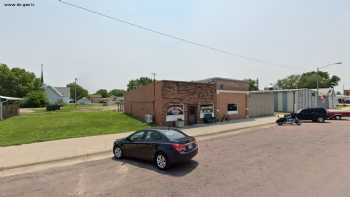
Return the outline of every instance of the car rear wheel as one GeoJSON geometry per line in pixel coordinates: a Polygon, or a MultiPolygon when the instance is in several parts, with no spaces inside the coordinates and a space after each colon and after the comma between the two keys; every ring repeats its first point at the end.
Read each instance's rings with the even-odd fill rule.
{"type": "Polygon", "coordinates": [[[169,164],[168,165],[168,160],[165,154],[160,152],[161,153],[157,153],[155,157],[155,164],[157,168],[161,170],[165,170],[167,169],[169,164]]]}
{"type": "Polygon", "coordinates": [[[123,155],[123,151],[122,151],[121,147],[117,146],[114,148],[113,154],[114,152],[114,156],[117,160],[122,159],[123,155]]]}
{"type": "Polygon", "coordinates": [[[318,117],[317,120],[317,122],[324,123],[325,121],[326,120],[322,117],[318,117]]]}
{"type": "Polygon", "coordinates": [[[343,118],[339,115],[338,115],[334,118],[337,120],[341,120],[343,118]]]}

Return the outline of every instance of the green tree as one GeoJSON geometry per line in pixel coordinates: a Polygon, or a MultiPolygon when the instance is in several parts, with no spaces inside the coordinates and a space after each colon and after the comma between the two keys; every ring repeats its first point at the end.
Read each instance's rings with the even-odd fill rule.
{"type": "Polygon", "coordinates": [[[29,92],[36,90],[39,90],[41,86],[39,78],[36,78],[35,74],[31,72],[29,72],[24,69],[18,68],[14,68],[10,69],[6,64],[0,64],[0,95],[10,96],[17,97],[22,97],[26,96],[29,92]]]}
{"type": "Polygon", "coordinates": [[[300,76],[301,75],[291,75],[283,79],[279,80],[278,79],[277,86],[283,89],[297,89],[299,84],[300,76]]]}
{"type": "Polygon", "coordinates": [[[46,105],[47,103],[47,99],[46,95],[43,90],[39,89],[41,90],[36,90],[32,91],[26,95],[26,96],[23,103],[22,102],[22,107],[42,107],[46,105]]]}
{"type": "Polygon", "coordinates": [[[77,100],[78,100],[84,97],[87,97],[88,95],[88,90],[84,89],[83,87],[78,84],[72,83],[68,84],[65,86],[70,88],[70,97],[73,101],[75,98],[75,88],[76,86],[77,100]]]}
{"type": "Polygon", "coordinates": [[[119,89],[114,89],[110,91],[109,94],[117,97],[121,97],[125,94],[125,90],[119,89]]]}
{"type": "Polygon", "coordinates": [[[146,85],[153,82],[154,81],[150,78],[146,77],[141,77],[135,80],[130,80],[128,83],[127,87],[127,91],[129,91],[137,88],[141,86],[146,85]]]}
{"type": "Polygon", "coordinates": [[[337,86],[340,80],[340,79],[337,75],[330,76],[328,72],[324,72],[320,71],[316,72],[312,71],[314,72],[308,72],[304,73],[301,75],[291,75],[283,79],[279,80],[278,80],[277,84],[280,88],[285,89],[305,88],[314,89],[317,87],[317,79],[319,83],[319,88],[327,88],[337,86]]]}
{"type": "Polygon", "coordinates": [[[106,89],[101,89],[99,90],[94,94],[96,94],[100,95],[104,98],[106,98],[110,96],[110,95],[106,89]]]}
{"type": "Polygon", "coordinates": [[[257,82],[257,80],[249,79],[244,80],[247,81],[249,85],[249,91],[255,91],[259,90],[257,82]]]}

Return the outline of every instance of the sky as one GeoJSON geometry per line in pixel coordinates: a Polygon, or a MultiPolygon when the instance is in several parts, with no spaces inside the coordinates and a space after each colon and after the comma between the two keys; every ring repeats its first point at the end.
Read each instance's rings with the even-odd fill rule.
{"type": "Polygon", "coordinates": [[[40,75],[40,64],[44,65],[45,83],[54,86],[64,86],[78,78],[78,83],[92,92],[102,88],[110,90],[117,88],[125,89],[129,80],[144,76],[152,77],[151,73],[155,72],[157,79],[193,81],[211,77],[224,77],[238,79],[259,78],[261,88],[289,75],[315,70],[317,67],[336,62],[343,62],[343,64],[329,67],[323,70],[342,78],[338,89],[346,88],[350,90],[350,11],[350,0],[228,0],[178,0],[174,1],[150,0],[66,0],[72,3],[145,26],[159,31],[242,55],[265,60],[260,63],[198,47],[164,37],[73,8],[63,4],[56,0],[0,0],[0,63],[4,63],[12,67],[21,67],[40,75]],[[21,7],[7,7],[4,3],[33,3],[35,6],[21,7]]]}

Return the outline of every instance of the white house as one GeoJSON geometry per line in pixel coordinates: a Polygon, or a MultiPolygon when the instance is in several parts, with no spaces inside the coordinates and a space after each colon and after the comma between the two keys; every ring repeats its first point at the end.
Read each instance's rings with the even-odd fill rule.
{"type": "Polygon", "coordinates": [[[49,104],[56,104],[60,102],[69,103],[70,99],[70,88],[68,87],[55,87],[43,84],[43,88],[45,91],[48,101],[49,104]]]}

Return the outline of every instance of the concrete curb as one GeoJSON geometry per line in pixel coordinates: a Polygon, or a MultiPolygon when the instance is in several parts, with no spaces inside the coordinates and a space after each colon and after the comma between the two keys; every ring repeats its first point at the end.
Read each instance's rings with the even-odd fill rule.
{"type": "MultiPolygon", "coordinates": [[[[107,151],[102,151],[80,155],[69,157],[62,158],[51,160],[46,161],[36,162],[25,164],[17,165],[6,167],[0,167],[0,174],[8,170],[13,170],[17,169],[22,168],[37,166],[54,163],[80,159],[84,158],[87,159],[98,156],[103,155],[110,152],[112,156],[112,150],[105,150],[107,151]]],[[[216,132],[203,134],[195,135],[193,136],[196,137],[205,137],[218,135],[232,132],[240,130],[250,129],[262,127],[275,124],[275,123],[270,122],[272,123],[266,123],[252,126],[236,128],[234,129],[229,129],[216,132]]]]}

